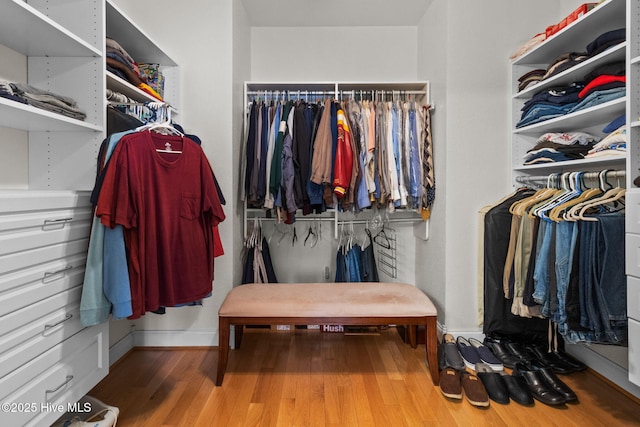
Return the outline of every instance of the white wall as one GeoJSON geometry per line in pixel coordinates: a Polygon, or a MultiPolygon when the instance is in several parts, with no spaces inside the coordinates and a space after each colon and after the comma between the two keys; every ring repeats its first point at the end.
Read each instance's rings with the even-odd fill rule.
{"type": "Polygon", "coordinates": [[[436,197],[431,214],[429,241],[415,240],[415,258],[420,261],[415,263],[416,285],[428,295],[438,310],[440,323],[445,322],[445,308],[447,284],[446,256],[447,240],[447,181],[446,177],[447,163],[447,128],[448,106],[447,90],[448,80],[448,39],[449,19],[448,2],[435,1],[430,4],[418,26],[418,78],[430,81],[431,99],[435,106],[432,115],[432,137],[433,143],[436,197]]]}
{"type": "Polygon", "coordinates": [[[290,27],[284,28],[262,27],[253,27],[251,33],[251,78],[255,81],[273,81],[277,82],[296,81],[416,81],[417,59],[417,32],[415,27],[290,27]]]}
{"type": "Polygon", "coordinates": [[[417,265],[416,277],[425,277],[423,289],[432,292],[441,312],[440,321],[445,323],[449,330],[464,331],[479,331],[478,323],[477,212],[481,207],[496,201],[510,191],[509,118],[510,93],[509,56],[523,43],[558,18],[558,6],[552,1],[530,3],[493,0],[478,2],[468,0],[452,2],[436,0],[429,7],[419,26],[419,78],[431,80],[434,90],[433,97],[436,107],[434,117],[437,194],[430,239],[426,243],[418,242],[416,251],[424,262],[417,265]]]}
{"type": "Polygon", "coordinates": [[[167,314],[162,316],[148,313],[141,319],[134,322],[137,330],[145,330],[145,341],[140,344],[159,345],[217,345],[217,310],[222,300],[231,287],[235,265],[232,255],[235,251],[233,209],[236,198],[233,184],[236,167],[232,164],[234,143],[232,132],[234,98],[232,85],[233,75],[232,27],[233,21],[232,0],[211,2],[206,0],[191,0],[188,6],[171,0],[141,0],[134,2],[118,0],[116,4],[180,65],[181,83],[181,107],[178,119],[187,132],[197,134],[203,141],[202,147],[210,161],[227,201],[225,213],[230,219],[221,224],[220,231],[226,255],[215,260],[214,296],[204,300],[204,307],[167,309],[167,314]]]}

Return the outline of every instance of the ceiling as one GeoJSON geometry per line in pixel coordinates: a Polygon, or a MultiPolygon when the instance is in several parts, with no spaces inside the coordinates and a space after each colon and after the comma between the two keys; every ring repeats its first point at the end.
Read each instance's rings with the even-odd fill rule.
{"type": "Polygon", "coordinates": [[[361,26],[416,26],[433,0],[275,0],[271,1],[261,0],[242,0],[246,10],[250,25],[254,27],[261,27],[334,26],[338,27],[361,26]]]}

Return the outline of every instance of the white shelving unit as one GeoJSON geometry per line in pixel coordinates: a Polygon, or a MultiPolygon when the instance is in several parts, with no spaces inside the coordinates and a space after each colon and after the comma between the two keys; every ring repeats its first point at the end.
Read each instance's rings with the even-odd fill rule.
{"type": "Polygon", "coordinates": [[[640,175],[640,4],[633,0],[627,0],[627,7],[627,117],[628,129],[627,182],[626,235],[627,311],[629,321],[629,380],[633,383],[640,386],[640,272],[638,258],[640,251],[640,188],[633,184],[634,179],[640,175]]]}
{"type": "Polygon", "coordinates": [[[117,39],[138,61],[160,64],[166,77],[165,98],[174,108],[179,101],[177,64],[116,7],[106,0],[52,2],[48,0],[7,0],[0,3],[0,52],[8,57],[0,63],[0,78],[23,83],[74,99],[86,115],[86,120],[79,120],[0,97],[0,144],[9,151],[0,161],[0,168],[10,167],[23,173],[19,183],[0,182],[0,341],[0,401],[8,403],[33,404],[32,410],[0,413],[0,425],[48,426],[65,412],[42,410],[46,406],[67,408],[69,403],[77,402],[109,372],[109,323],[84,328],[80,323],[80,304],[91,222],[93,215],[88,192],[94,185],[98,149],[106,135],[106,87],[113,88],[143,102],[155,99],[105,70],[105,37],[109,35],[117,39]]]}
{"type": "MultiPolygon", "coordinates": [[[[634,219],[640,218],[640,190],[633,188],[632,179],[640,174],[640,128],[638,124],[640,112],[640,6],[636,0],[605,0],[595,8],[532,50],[512,62],[512,167],[514,182],[516,176],[539,175],[570,171],[598,171],[606,169],[626,170],[627,201],[626,218],[627,246],[626,261],[627,271],[637,271],[640,278],[640,265],[636,267],[640,252],[640,238],[629,239],[629,232],[640,233],[640,219],[634,224],[634,219]],[[521,117],[521,109],[526,101],[541,90],[582,80],[587,73],[604,64],[618,61],[627,61],[627,96],[580,111],[519,128],[514,127],[521,117]],[[523,155],[534,146],[538,137],[547,132],[584,131],[603,138],[602,127],[626,112],[630,138],[626,156],[597,158],[535,165],[523,165],[523,155]],[[535,85],[518,92],[518,77],[534,69],[544,69],[560,55],[567,52],[583,52],[591,41],[601,33],[627,27],[627,42],[611,48],[577,65],[535,85]]],[[[640,307],[640,280],[628,276],[629,345],[628,350],[628,373],[624,366],[627,360],[627,348],[611,346],[608,350],[600,351],[597,345],[589,346],[592,351],[580,351],[585,359],[597,365],[597,369],[613,381],[622,385],[631,383],[640,384],[640,307]]]]}
{"type": "Polygon", "coordinates": [[[0,341],[0,398],[3,402],[31,402],[31,410],[0,413],[0,425],[48,425],[61,416],[61,412],[43,410],[46,405],[65,406],[80,399],[108,373],[108,324],[85,328],[80,323],[79,309],[92,211],[88,192],[95,179],[95,161],[99,145],[104,138],[105,115],[104,102],[104,26],[94,24],[104,20],[104,1],[64,2],[6,0],[0,6],[0,41],[4,52],[12,52],[10,61],[0,61],[0,76],[12,76],[12,80],[72,98],[86,114],[86,120],[79,120],[0,97],[0,144],[8,148],[24,144],[25,159],[13,158],[10,151],[0,164],[24,169],[26,180],[16,188],[1,182],[0,201],[0,341]]]}
{"type": "Polygon", "coordinates": [[[562,162],[531,166],[523,166],[523,155],[535,145],[537,139],[543,134],[549,132],[582,131],[603,137],[602,129],[608,122],[625,113],[626,103],[625,98],[621,98],[566,115],[519,128],[514,127],[522,115],[521,110],[525,102],[541,90],[582,80],[585,75],[597,67],[610,62],[626,60],[626,43],[607,50],[581,63],[537,84],[518,92],[517,87],[517,78],[534,69],[546,69],[551,62],[560,55],[567,52],[581,52],[586,50],[586,46],[598,35],[608,31],[625,27],[625,0],[607,0],[533,49],[512,62],[512,166],[514,176],[535,172],[536,174],[610,167],[614,165],[624,167],[625,160],[623,156],[618,159],[604,158],[576,161],[562,162]]]}
{"type": "MultiPolygon", "coordinates": [[[[176,113],[179,109],[179,101],[180,97],[179,86],[179,69],[178,64],[123,12],[110,1],[106,1],[106,36],[115,40],[126,50],[137,63],[159,64],[165,80],[163,100],[170,104],[176,113]]],[[[158,100],[107,70],[106,75],[107,80],[106,84],[109,89],[122,93],[132,99],[140,102],[157,101],[158,100]]]]}

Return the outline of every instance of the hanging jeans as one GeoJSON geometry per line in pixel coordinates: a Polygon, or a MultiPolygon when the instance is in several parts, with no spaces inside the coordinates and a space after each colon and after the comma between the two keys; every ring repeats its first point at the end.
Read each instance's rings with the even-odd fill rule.
{"type": "Polygon", "coordinates": [[[558,324],[558,331],[562,334],[566,333],[567,329],[566,300],[570,280],[571,266],[575,250],[575,246],[577,238],[577,226],[576,222],[562,221],[556,225],[556,250],[555,269],[557,280],[557,303],[558,305],[553,317],[554,322],[558,324]]]}

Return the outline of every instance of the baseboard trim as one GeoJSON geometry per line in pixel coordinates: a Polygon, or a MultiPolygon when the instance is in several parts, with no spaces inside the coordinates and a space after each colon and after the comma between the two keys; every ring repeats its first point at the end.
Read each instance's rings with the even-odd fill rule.
{"type": "Polygon", "coordinates": [[[583,362],[595,373],[599,374],[599,376],[637,399],[640,399],[640,387],[630,382],[628,378],[628,371],[590,348],[588,345],[581,345],[565,343],[565,350],[569,353],[583,362]]]}
{"type": "Polygon", "coordinates": [[[134,348],[134,338],[132,333],[130,332],[109,348],[109,363],[110,367],[112,367],[127,354],[134,348]]]}
{"type": "Polygon", "coordinates": [[[217,346],[218,340],[218,331],[186,331],[182,330],[178,331],[154,330],[133,331],[133,347],[210,347],[217,346]]]}

